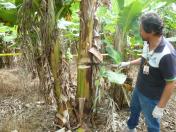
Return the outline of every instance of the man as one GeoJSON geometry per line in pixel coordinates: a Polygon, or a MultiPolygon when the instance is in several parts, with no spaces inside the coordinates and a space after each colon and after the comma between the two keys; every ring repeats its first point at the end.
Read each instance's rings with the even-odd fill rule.
{"type": "Polygon", "coordinates": [[[131,114],[129,119],[127,122],[128,129],[125,131],[130,132],[136,132],[136,126],[138,125],[139,117],[141,112],[143,113],[145,118],[145,122],[147,126],[148,132],[160,132],[160,119],[163,115],[164,109],[175,87],[176,81],[176,52],[172,45],[163,37],[163,22],[157,14],[153,13],[148,13],[141,16],[140,32],[142,39],[148,43],[144,44],[142,56],[141,58],[128,62],[122,62],[121,65],[123,67],[130,65],[136,64],[140,64],[140,67],[136,84],[135,88],[133,92],[132,97],[130,109],[131,114]]]}

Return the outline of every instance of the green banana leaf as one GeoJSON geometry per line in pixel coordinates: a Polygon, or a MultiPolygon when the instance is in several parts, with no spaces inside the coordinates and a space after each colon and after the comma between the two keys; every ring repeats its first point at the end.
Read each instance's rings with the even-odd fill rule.
{"type": "Polygon", "coordinates": [[[17,37],[17,35],[15,34],[10,34],[12,35],[4,36],[3,39],[4,42],[9,42],[14,41],[17,37]]]}
{"type": "Polygon", "coordinates": [[[112,71],[107,71],[106,74],[106,76],[110,82],[118,84],[123,84],[125,81],[127,77],[127,75],[121,73],[117,73],[112,71]]]}
{"type": "Polygon", "coordinates": [[[113,45],[108,45],[106,48],[106,50],[108,54],[112,59],[114,62],[114,63],[119,64],[121,62],[121,58],[122,58],[120,53],[115,50],[112,46],[113,45]]]}
{"type": "Polygon", "coordinates": [[[120,9],[122,10],[124,7],[125,1],[123,0],[117,0],[119,8],[120,9]]]}
{"type": "Polygon", "coordinates": [[[5,2],[4,4],[4,2],[0,2],[0,18],[1,22],[5,23],[7,25],[12,26],[10,25],[15,25],[16,24],[17,14],[17,9],[15,4],[9,2],[5,2]]]}
{"type": "Polygon", "coordinates": [[[123,32],[123,36],[127,33],[135,21],[139,16],[142,12],[143,8],[143,4],[140,0],[136,0],[129,5],[123,8],[123,10],[121,10],[119,14],[119,18],[118,23],[120,27],[121,27],[123,32]]]}
{"type": "Polygon", "coordinates": [[[23,0],[15,0],[15,4],[18,8],[23,2],[23,0]]]}
{"type": "Polygon", "coordinates": [[[14,41],[17,37],[17,33],[15,25],[14,27],[5,26],[2,24],[0,24],[0,37],[2,37],[2,40],[5,42],[10,42],[14,41]]]}

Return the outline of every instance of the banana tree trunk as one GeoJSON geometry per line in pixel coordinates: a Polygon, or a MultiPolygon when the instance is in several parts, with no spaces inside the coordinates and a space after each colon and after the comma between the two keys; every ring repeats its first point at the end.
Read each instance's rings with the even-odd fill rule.
{"type": "Polygon", "coordinates": [[[116,30],[116,32],[114,40],[114,48],[121,53],[124,58],[126,54],[125,52],[125,49],[127,44],[125,36],[124,36],[121,28],[117,25],[116,30]]]}
{"type": "Polygon", "coordinates": [[[56,118],[58,125],[63,126],[70,127],[69,120],[69,111],[72,110],[70,101],[75,97],[75,93],[71,93],[70,87],[73,85],[69,77],[70,73],[68,66],[63,59],[64,50],[62,48],[62,43],[61,37],[62,39],[61,31],[57,27],[57,23],[55,7],[55,0],[43,0],[38,3],[30,0],[24,0],[20,13],[19,17],[20,21],[19,28],[19,38],[23,39],[21,47],[24,53],[24,57],[28,62],[27,64],[31,64],[31,69],[36,69],[40,82],[41,90],[44,94],[45,100],[46,98],[47,103],[53,103],[53,100],[57,107],[57,111],[56,118]]]}
{"type": "MultiPolygon", "coordinates": [[[[72,121],[70,121],[69,116],[74,117],[72,105],[71,101],[74,101],[75,93],[71,91],[75,88],[71,87],[73,86],[72,81],[70,77],[70,71],[69,66],[67,62],[64,57],[65,52],[66,52],[64,48],[62,35],[62,31],[55,26],[57,26],[56,13],[54,6],[55,0],[46,1],[47,8],[46,17],[46,18],[43,19],[43,24],[45,28],[41,30],[43,34],[43,38],[44,48],[44,52],[47,58],[48,59],[52,77],[50,75],[50,80],[53,80],[53,85],[50,85],[54,88],[49,90],[54,90],[54,94],[57,106],[57,115],[56,113],[57,120],[57,124],[62,127],[64,126],[70,129],[70,128],[72,121]],[[48,32],[46,34],[45,30],[46,31],[48,32]]],[[[46,79],[45,82],[47,82],[46,79]]]]}
{"type": "Polygon", "coordinates": [[[94,17],[94,12],[95,8],[96,0],[82,0],[81,3],[80,8],[81,12],[80,17],[80,41],[78,55],[78,59],[77,84],[78,87],[77,92],[77,96],[79,100],[79,104],[80,120],[82,119],[84,108],[84,104],[86,100],[86,104],[85,104],[87,108],[85,109],[90,109],[91,103],[91,93],[92,75],[92,70],[91,65],[86,65],[91,63],[91,56],[88,51],[92,46],[93,36],[94,17]]]}
{"type": "Polygon", "coordinates": [[[50,60],[51,53],[51,49],[56,41],[56,37],[54,33],[55,29],[56,22],[55,17],[54,5],[54,1],[53,0],[47,1],[48,0],[44,0],[39,4],[41,4],[39,8],[41,8],[41,18],[39,22],[40,24],[39,29],[39,33],[41,41],[41,45],[38,44],[37,47],[39,50],[35,52],[39,52],[37,56],[38,56],[39,60],[35,63],[37,64],[37,69],[40,81],[41,87],[43,90],[46,101],[48,101],[48,103],[51,103],[52,99],[53,98],[49,96],[51,91],[54,87],[54,85],[53,85],[55,80],[53,79],[52,78],[53,75],[52,70],[52,66],[50,60]]]}

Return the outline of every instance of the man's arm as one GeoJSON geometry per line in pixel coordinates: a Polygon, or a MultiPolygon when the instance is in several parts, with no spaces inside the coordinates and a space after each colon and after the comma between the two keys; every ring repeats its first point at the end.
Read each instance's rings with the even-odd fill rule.
{"type": "Polygon", "coordinates": [[[169,81],[171,82],[167,82],[162,95],[160,100],[157,106],[161,108],[164,108],[166,105],[171,96],[173,91],[176,86],[176,81],[169,81]]]}
{"type": "Polygon", "coordinates": [[[121,62],[120,67],[123,68],[121,67],[126,67],[130,65],[137,65],[141,63],[141,58],[138,58],[138,59],[131,61],[125,62],[121,62]]]}
{"type": "Polygon", "coordinates": [[[141,62],[141,58],[138,58],[138,59],[131,61],[130,62],[131,65],[139,65],[141,62]]]}
{"type": "Polygon", "coordinates": [[[166,105],[171,96],[173,91],[176,86],[176,81],[169,81],[171,82],[167,82],[167,83],[164,90],[160,100],[159,102],[155,107],[152,113],[153,117],[156,118],[161,118],[163,116],[164,108],[166,105]]]}
{"type": "Polygon", "coordinates": [[[152,113],[153,117],[156,118],[161,118],[163,116],[164,108],[165,106],[166,108],[166,105],[172,94],[174,89],[176,86],[176,66],[175,68],[176,62],[175,55],[169,54],[167,55],[166,55],[160,60],[159,69],[160,70],[163,77],[166,81],[166,84],[164,90],[160,99],[158,103],[155,107],[152,113]]]}

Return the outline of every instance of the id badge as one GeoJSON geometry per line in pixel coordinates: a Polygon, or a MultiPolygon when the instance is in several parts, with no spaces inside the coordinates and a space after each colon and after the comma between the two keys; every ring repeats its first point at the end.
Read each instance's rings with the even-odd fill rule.
{"type": "Polygon", "coordinates": [[[144,65],[143,70],[143,74],[144,74],[148,75],[149,73],[149,66],[148,65],[144,65]]]}

